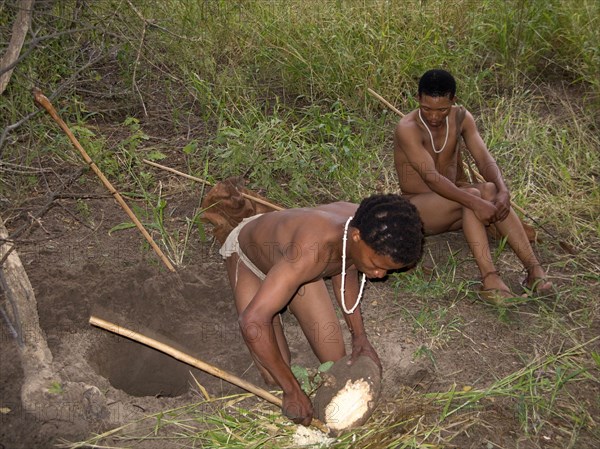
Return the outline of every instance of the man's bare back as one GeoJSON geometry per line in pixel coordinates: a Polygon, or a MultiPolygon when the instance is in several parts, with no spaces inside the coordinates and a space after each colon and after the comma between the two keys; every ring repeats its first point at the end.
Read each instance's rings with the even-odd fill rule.
{"type": "Polygon", "coordinates": [[[346,202],[338,202],[311,208],[304,208],[292,209],[266,214],[258,220],[250,223],[241,230],[239,238],[240,247],[265,274],[283,258],[291,262],[305,262],[308,270],[303,281],[307,282],[339,274],[339,261],[341,257],[339,230],[349,218],[354,215],[358,205],[346,202]],[[314,232],[318,229],[318,238],[314,232]],[[263,242],[259,246],[255,242],[263,242]]]}
{"type": "Polygon", "coordinates": [[[283,393],[283,413],[298,423],[309,425],[313,411],[310,401],[300,388],[289,367],[291,357],[280,319],[280,312],[287,308],[296,316],[313,350],[320,361],[337,361],[345,355],[345,347],[338,318],[323,279],[331,278],[335,299],[344,311],[344,317],[352,338],[352,352],[351,361],[362,355],[369,357],[381,366],[376,352],[367,339],[360,308],[359,272],[363,273],[363,285],[365,277],[382,278],[388,271],[416,263],[421,254],[422,237],[422,224],[415,207],[405,199],[397,195],[374,195],[358,205],[342,202],[316,207],[272,212],[244,221],[231,232],[221,250],[234,294],[242,334],[252,356],[264,379],[268,384],[281,386],[283,393]]]}

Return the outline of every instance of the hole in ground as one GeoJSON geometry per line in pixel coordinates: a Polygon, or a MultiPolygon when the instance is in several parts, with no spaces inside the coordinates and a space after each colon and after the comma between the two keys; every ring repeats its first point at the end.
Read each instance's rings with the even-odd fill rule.
{"type": "Polygon", "coordinates": [[[88,353],[88,360],[95,371],[109,381],[112,386],[136,397],[149,396],[161,397],[160,396],[174,397],[184,394],[189,388],[188,382],[190,367],[161,352],[125,338],[113,336],[106,338],[100,338],[88,353]]]}

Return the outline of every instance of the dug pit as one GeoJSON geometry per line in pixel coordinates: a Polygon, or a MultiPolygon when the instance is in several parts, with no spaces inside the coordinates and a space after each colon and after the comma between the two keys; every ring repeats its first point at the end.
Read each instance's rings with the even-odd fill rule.
{"type": "Polygon", "coordinates": [[[107,379],[114,388],[121,390],[133,396],[176,397],[182,395],[189,389],[190,367],[158,351],[127,339],[114,336],[107,336],[98,339],[88,354],[88,361],[91,367],[100,375],[107,379]]]}
{"type": "Polygon", "coordinates": [[[111,288],[92,296],[92,305],[86,317],[87,328],[95,337],[86,354],[89,365],[115,388],[134,396],[175,397],[182,395],[201,384],[209,394],[216,396],[241,392],[238,388],[155,349],[125,337],[88,324],[89,318],[94,316],[139,333],[216,367],[258,382],[258,378],[238,328],[235,307],[221,263],[211,263],[189,270],[181,269],[177,274],[149,272],[146,267],[130,271],[130,277],[115,279],[111,288]]]}

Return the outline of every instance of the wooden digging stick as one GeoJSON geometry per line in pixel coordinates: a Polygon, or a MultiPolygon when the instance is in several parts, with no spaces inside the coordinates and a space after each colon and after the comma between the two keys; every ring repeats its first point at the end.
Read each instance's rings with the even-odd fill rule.
{"type": "MultiPolygon", "coordinates": [[[[210,182],[198,177],[193,176],[163,165],[144,159],[143,158],[143,162],[150,165],[161,169],[195,181],[203,183],[209,186],[213,186],[210,182]]],[[[242,192],[239,192],[242,196],[258,203],[265,205],[274,209],[275,210],[284,210],[284,208],[280,206],[258,197],[253,196],[242,192]]]]}
{"type": "Polygon", "coordinates": [[[367,91],[394,112],[401,117],[404,117],[405,115],[395,107],[379,94],[372,89],[367,87],[367,91]]]}
{"type": "MultiPolygon", "coordinates": [[[[164,343],[134,331],[92,315],[89,320],[90,324],[104,329],[119,335],[130,339],[160,351],[176,359],[226,381],[243,389],[279,407],[282,407],[282,399],[248,381],[234,375],[218,368],[208,363],[193,357],[164,343]]],[[[311,425],[326,433],[329,431],[324,423],[317,419],[313,419],[311,425]]]]}
{"type": "Polygon", "coordinates": [[[116,189],[112,185],[93,161],[78,141],[64,121],[60,117],[50,101],[39,89],[34,88],[33,93],[36,103],[46,110],[65,133],[74,146],[81,154],[86,163],[87,163],[131,219],[142,234],[146,239],[156,253],[171,272],[175,271],[174,267],[158,246],[116,189]]]}

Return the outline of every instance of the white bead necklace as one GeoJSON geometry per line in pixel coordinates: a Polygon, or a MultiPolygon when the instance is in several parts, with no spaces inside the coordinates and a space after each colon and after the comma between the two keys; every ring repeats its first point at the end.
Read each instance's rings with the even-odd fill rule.
{"type": "Polygon", "coordinates": [[[352,308],[348,310],[345,303],[345,288],[346,266],[346,252],[347,236],[349,224],[353,217],[351,215],[347,221],[344,228],[343,241],[342,256],[341,291],[341,302],[343,310],[347,314],[352,314],[358,306],[360,302],[366,281],[366,275],[363,273],[360,289],[357,298],[356,302],[352,308]]]}
{"type": "Polygon", "coordinates": [[[444,149],[447,143],[449,134],[449,125],[448,127],[449,120],[447,115],[446,117],[446,134],[444,143],[440,150],[436,150],[433,137],[431,132],[429,128],[423,119],[421,115],[421,111],[419,108],[418,113],[419,117],[423,125],[424,125],[428,132],[430,137],[433,150],[433,151],[437,154],[441,153],[444,149]]]}

